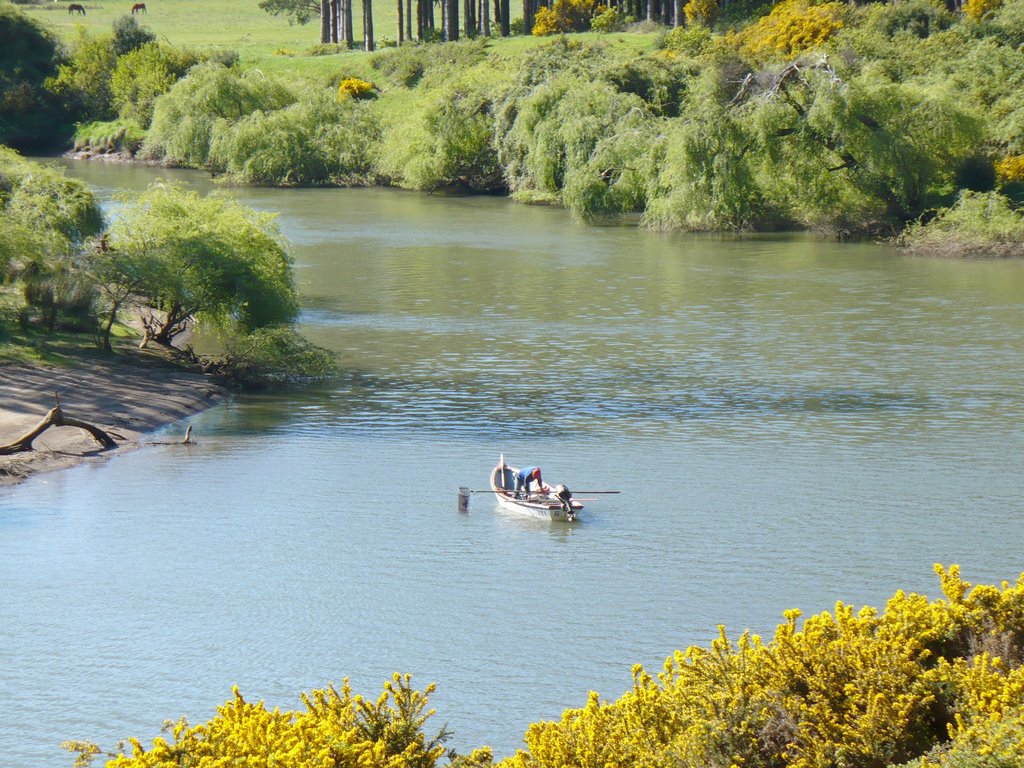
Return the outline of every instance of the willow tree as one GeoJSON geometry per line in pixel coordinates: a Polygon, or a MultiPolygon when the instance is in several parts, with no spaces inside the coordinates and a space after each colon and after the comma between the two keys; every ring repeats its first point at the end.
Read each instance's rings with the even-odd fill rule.
{"type": "Polygon", "coordinates": [[[86,243],[101,230],[103,221],[99,205],[90,188],[81,181],[67,178],[64,173],[23,159],[12,150],[0,146],[0,278],[16,281],[28,304],[40,310],[45,324],[52,330],[61,313],[81,324],[89,321],[94,286],[79,261],[86,243]]]}
{"type": "Polygon", "coordinates": [[[236,202],[222,192],[204,196],[174,185],[156,184],[133,200],[126,200],[125,208],[109,230],[109,249],[122,257],[113,261],[107,280],[132,282],[144,301],[143,319],[148,339],[169,347],[192,321],[221,330],[244,332],[292,320],[297,312],[297,299],[293,285],[292,262],[273,215],[257,212],[236,202]],[[130,265],[118,273],[117,264],[130,265]]]}

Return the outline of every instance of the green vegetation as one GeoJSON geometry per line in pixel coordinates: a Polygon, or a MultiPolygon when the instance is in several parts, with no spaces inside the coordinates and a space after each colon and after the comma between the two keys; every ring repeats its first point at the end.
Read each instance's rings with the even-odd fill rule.
{"type": "MultiPolygon", "coordinates": [[[[674,653],[655,677],[636,665],[631,690],[612,703],[592,692],[584,707],[565,711],[559,721],[532,723],[525,735],[526,749],[496,764],[504,768],[575,768],[647,766],[654,768],[840,768],[1006,768],[1019,765],[1024,741],[1024,575],[1013,585],[972,587],[960,577],[958,566],[936,567],[944,597],[938,600],[898,591],[881,611],[842,604],[800,623],[800,610],[790,610],[768,643],[747,631],[732,641],[722,627],[710,647],[693,647],[674,653]]],[[[107,768],[161,768],[165,766],[273,765],[285,768],[380,766],[384,768],[434,768],[445,758],[446,728],[431,734],[425,730],[432,684],[423,693],[412,689],[409,676],[395,675],[376,702],[353,695],[347,684],[302,695],[305,709],[285,712],[245,701],[237,691],[210,721],[192,727],[182,719],[147,749],[133,738],[131,753],[112,754],[107,768]]],[[[447,766],[478,768],[495,764],[486,746],[462,757],[449,752],[447,766]]],[[[68,743],[83,766],[102,751],[93,743],[68,743]]]]}
{"type": "Polygon", "coordinates": [[[118,323],[128,317],[145,331],[143,345],[151,341],[176,354],[172,342],[187,327],[199,326],[218,337],[227,352],[221,358],[201,360],[187,349],[184,358],[246,386],[265,386],[327,375],[334,369],[332,356],[298,336],[291,325],[297,311],[290,255],[272,215],[250,210],[221,193],[203,197],[177,187],[159,184],[126,203],[119,216],[107,229],[94,195],[86,185],[39,164],[25,161],[9,148],[0,148],[0,279],[8,286],[0,296],[0,336],[3,360],[43,361],[53,357],[69,331],[94,342],[97,347],[111,353],[115,337],[139,336],[118,323]]]}
{"type": "Polygon", "coordinates": [[[69,119],[59,98],[44,86],[46,80],[54,75],[62,60],[62,51],[58,38],[43,25],[19,12],[14,6],[0,2],[0,40],[4,41],[0,54],[0,143],[26,149],[42,147],[60,140],[70,133],[68,127],[69,119]]]}
{"type": "Polygon", "coordinates": [[[1012,208],[1007,198],[994,192],[984,193],[964,191],[953,207],[944,209],[928,222],[913,224],[902,233],[900,241],[909,251],[927,255],[978,256],[1024,256],[1024,210],[1012,208]]]}
{"type": "MultiPolygon", "coordinates": [[[[367,55],[344,50],[351,40],[251,52],[239,66],[218,65],[163,43],[146,42],[145,29],[122,21],[112,35],[79,38],[53,87],[68,100],[78,93],[82,114],[105,123],[117,118],[128,148],[138,145],[138,130],[148,131],[139,151],[146,159],[206,169],[237,182],[274,185],[389,184],[413,189],[512,194],[517,199],[563,205],[584,222],[635,216],[647,228],[722,231],[809,229],[841,236],[890,236],[955,204],[964,192],[1000,192],[1012,207],[1022,203],[1024,184],[1014,159],[1024,156],[1024,0],[979,3],[955,14],[931,0],[856,5],[787,0],[771,8],[734,1],[724,10],[711,0],[603,6],[568,0],[545,7],[524,4],[534,35],[406,45],[367,55]],[[670,21],[681,9],[688,25],[649,33],[619,31],[631,15],[670,21]],[[604,29],[543,41],[542,32],[585,29],[604,29]]],[[[289,0],[277,10],[313,20],[323,6],[289,0]]],[[[957,215],[941,218],[950,227],[981,210],[962,206],[957,215]]]]}

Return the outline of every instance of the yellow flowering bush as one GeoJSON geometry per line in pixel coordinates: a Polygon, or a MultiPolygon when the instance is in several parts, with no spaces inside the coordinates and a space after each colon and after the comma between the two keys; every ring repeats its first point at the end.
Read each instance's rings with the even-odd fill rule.
{"type": "Polygon", "coordinates": [[[966,0],[963,5],[964,14],[975,21],[979,21],[987,15],[999,8],[1002,4],[1002,0],[966,0]]]}
{"type": "Polygon", "coordinates": [[[745,30],[729,37],[745,56],[757,61],[774,58],[790,60],[802,53],[821,45],[844,26],[845,5],[835,2],[813,4],[807,0],[784,0],[774,6],[769,14],[745,30]]]}
{"type": "MultiPolygon", "coordinates": [[[[526,748],[496,764],[502,768],[959,768],[969,765],[1010,766],[1024,751],[1024,573],[1015,584],[973,586],[961,578],[959,566],[936,566],[942,598],[897,592],[881,611],[840,604],[802,622],[799,610],[788,610],[768,643],[747,631],[732,641],[722,626],[709,647],[693,647],[674,653],[656,676],[634,666],[632,689],[612,703],[591,692],[583,708],[566,710],[558,721],[533,723],[524,736],[526,748]],[[971,756],[992,757],[997,763],[968,762],[971,756]]],[[[210,721],[193,727],[182,719],[147,749],[132,738],[130,754],[113,755],[106,768],[434,768],[444,756],[445,728],[429,739],[424,733],[432,685],[422,692],[412,689],[410,677],[396,674],[376,701],[352,695],[348,683],[302,695],[305,711],[285,712],[246,702],[237,690],[210,721]]],[[[490,768],[494,757],[486,746],[466,756],[450,755],[450,768],[490,768]]],[[[70,742],[64,746],[79,755],[75,766],[87,766],[100,750],[92,743],[70,742]]]]}
{"type": "Polygon", "coordinates": [[[999,161],[995,165],[996,176],[999,182],[1003,184],[1014,182],[1020,182],[1024,181],[1024,155],[1016,155],[1014,156],[1008,156],[999,161]]]}
{"type": "Polygon", "coordinates": [[[374,97],[374,85],[367,81],[354,77],[350,77],[343,80],[340,84],[338,90],[338,94],[339,98],[367,99],[374,97]]]}
{"type": "Polygon", "coordinates": [[[708,27],[712,24],[717,15],[719,8],[717,0],[689,0],[684,7],[684,12],[688,26],[696,24],[708,27]]]}
{"type": "MultiPolygon", "coordinates": [[[[267,710],[263,702],[248,703],[235,687],[233,699],[218,708],[215,718],[193,727],[184,718],[168,728],[168,738],[156,737],[148,750],[136,739],[129,739],[131,754],[120,753],[106,763],[107,768],[166,768],[186,765],[192,768],[267,768],[432,768],[445,753],[444,743],[450,734],[444,728],[428,739],[422,728],[435,711],[427,709],[429,695],[435,690],[432,684],[422,692],[412,689],[410,676],[395,674],[376,701],[353,695],[346,679],[340,691],[332,686],[301,695],[306,711],[267,710]]],[[[91,743],[71,742],[64,747],[79,754],[77,765],[87,766],[99,750],[91,743]]],[[[486,748],[462,760],[466,766],[491,762],[486,748]]]]}
{"type": "Polygon", "coordinates": [[[542,36],[577,31],[584,31],[589,28],[590,22],[596,7],[596,0],[556,0],[551,8],[540,7],[537,11],[532,32],[533,36],[542,36]]]}
{"type": "Polygon", "coordinates": [[[1002,755],[1024,745],[1024,670],[1021,666],[1024,631],[1024,575],[1015,586],[973,587],[960,578],[959,567],[937,568],[945,599],[929,601],[925,596],[897,592],[881,613],[867,606],[858,611],[842,603],[799,624],[800,611],[788,611],[770,643],[746,632],[733,643],[722,628],[709,648],[692,647],[669,658],[656,680],[637,666],[632,690],[613,703],[601,702],[594,692],[583,709],[567,711],[559,722],[533,723],[526,734],[527,749],[498,764],[506,768],[614,768],[630,766],[689,768],[833,768],[840,766],[879,768],[911,761],[922,767],[943,765],[950,743],[1002,755]],[[985,650],[996,646],[1005,653],[998,659],[985,650]],[[944,743],[933,761],[923,757],[944,743]]]}

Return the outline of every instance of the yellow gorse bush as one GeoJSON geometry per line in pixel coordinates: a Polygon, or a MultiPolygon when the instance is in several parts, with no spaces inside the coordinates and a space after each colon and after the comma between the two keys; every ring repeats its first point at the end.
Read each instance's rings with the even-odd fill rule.
{"type": "Polygon", "coordinates": [[[1024,633],[1024,575],[1014,587],[974,587],[961,579],[958,566],[936,567],[945,599],[931,601],[922,595],[897,592],[882,612],[838,603],[833,611],[810,617],[799,626],[800,611],[788,611],[770,643],[746,632],[733,643],[722,627],[709,648],[692,647],[669,658],[656,679],[636,666],[632,690],[611,704],[592,693],[585,708],[567,711],[559,722],[533,723],[526,734],[527,749],[499,764],[508,768],[706,767],[881,768],[922,758],[921,767],[944,765],[942,754],[929,762],[921,757],[945,741],[969,743],[971,749],[1007,754],[1024,745],[1024,675],[1021,665],[1024,633]],[[1003,654],[998,660],[988,650],[997,646],[1003,654]]]}
{"type": "Polygon", "coordinates": [[[338,94],[339,98],[345,98],[364,99],[373,97],[374,85],[359,78],[351,77],[343,80],[340,84],[338,90],[338,94]]]}
{"type": "MultiPolygon", "coordinates": [[[[722,626],[710,645],[675,652],[656,676],[634,666],[632,688],[615,702],[604,701],[593,691],[582,708],[566,710],[559,721],[530,724],[524,739],[526,748],[497,764],[504,768],[879,768],[901,765],[928,768],[963,767],[957,756],[992,756],[1010,766],[1024,751],[1024,573],[1015,584],[973,586],[961,578],[959,566],[936,566],[943,598],[897,592],[881,611],[837,603],[834,609],[802,620],[799,610],[788,611],[768,643],[747,631],[732,641],[722,626]]],[[[193,727],[182,719],[148,749],[131,739],[131,753],[113,756],[106,768],[433,768],[444,756],[445,728],[429,739],[424,733],[432,685],[421,692],[412,688],[410,676],[395,675],[375,701],[352,695],[348,683],[302,695],[305,711],[285,712],[246,702],[237,690],[210,721],[193,727]]],[[[493,763],[489,748],[450,758],[452,768],[486,768],[493,763]]],[[[65,745],[79,755],[76,765],[87,766],[100,750],[93,744],[78,742],[65,745]]]]}
{"type": "Polygon", "coordinates": [[[718,15],[719,7],[717,0],[689,0],[684,7],[684,11],[687,25],[700,24],[706,26],[710,26],[718,15]]]}
{"type": "MultiPolygon", "coordinates": [[[[445,753],[444,743],[449,734],[443,729],[428,739],[422,728],[435,711],[427,709],[429,695],[435,690],[432,684],[422,692],[412,689],[410,675],[395,675],[375,702],[353,695],[346,679],[340,691],[332,686],[300,695],[306,711],[267,710],[263,702],[248,703],[235,686],[233,699],[218,707],[215,718],[192,727],[184,718],[168,728],[168,738],[156,737],[148,750],[136,739],[129,739],[130,754],[120,753],[106,763],[107,768],[168,768],[173,765],[194,768],[394,768],[432,768],[445,753]]],[[[66,748],[79,753],[78,765],[87,765],[100,750],[90,743],[68,742],[66,748]]],[[[489,760],[486,749],[463,760],[469,766],[469,759],[489,760]]]]}
{"type": "Polygon", "coordinates": [[[843,16],[846,10],[842,4],[834,2],[813,4],[807,0],[784,0],[774,6],[769,14],[738,34],[730,35],[728,39],[738,46],[741,52],[749,58],[759,61],[776,58],[793,59],[801,53],[818,47],[844,26],[843,16]]]}
{"type": "Polygon", "coordinates": [[[996,163],[995,168],[997,178],[1000,183],[1007,183],[1024,181],[1024,155],[1017,155],[1006,157],[996,163]]]}
{"type": "Polygon", "coordinates": [[[963,11],[966,16],[976,21],[979,21],[1002,5],[1002,0],[966,0],[963,4],[963,11]]]}
{"type": "Polygon", "coordinates": [[[531,33],[535,36],[544,36],[575,31],[583,31],[588,29],[596,8],[596,0],[556,0],[550,9],[543,6],[537,10],[534,26],[531,33]]]}

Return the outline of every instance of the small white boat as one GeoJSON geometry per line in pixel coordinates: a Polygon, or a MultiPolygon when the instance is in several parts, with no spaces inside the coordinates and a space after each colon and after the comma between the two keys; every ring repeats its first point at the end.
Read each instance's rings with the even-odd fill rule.
{"type": "Polygon", "coordinates": [[[517,468],[506,465],[502,454],[498,465],[491,471],[490,484],[499,503],[503,507],[541,519],[574,521],[579,510],[583,510],[583,504],[572,499],[570,492],[562,485],[554,487],[544,484],[539,492],[516,495],[515,491],[517,468]]]}

